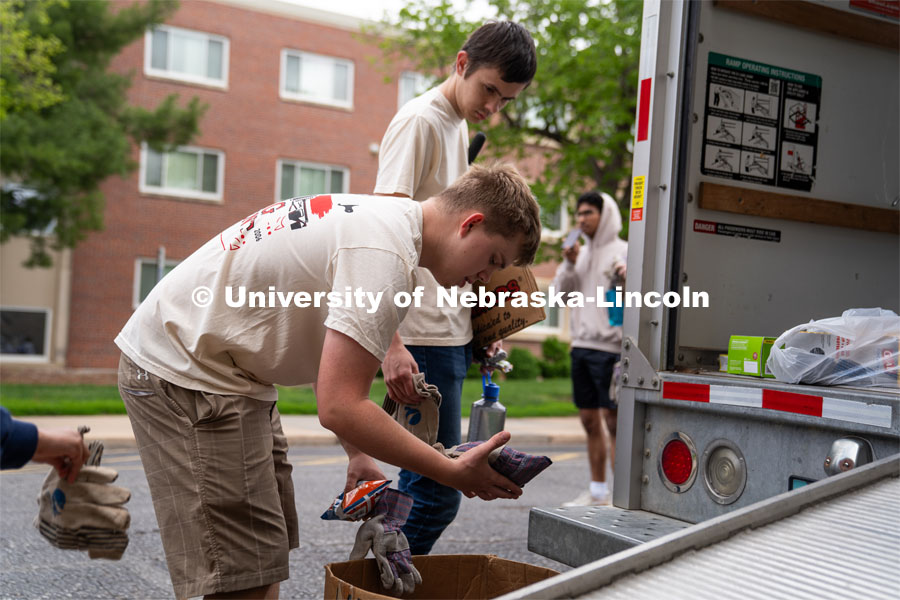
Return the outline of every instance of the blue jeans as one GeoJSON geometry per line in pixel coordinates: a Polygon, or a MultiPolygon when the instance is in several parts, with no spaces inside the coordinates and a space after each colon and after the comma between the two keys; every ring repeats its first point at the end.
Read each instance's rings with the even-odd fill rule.
{"type": "MultiPolygon", "coordinates": [[[[424,373],[426,382],[437,386],[442,396],[437,440],[447,448],[461,443],[461,394],[463,382],[472,357],[471,344],[463,346],[406,346],[416,361],[420,372],[424,373]]],[[[409,542],[412,555],[428,554],[439,537],[456,516],[461,502],[461,493],[453,488],[448,487],[408,470],[400,470],[399,489],[413,496],[414,504],[403,530],[409,542]]]]}

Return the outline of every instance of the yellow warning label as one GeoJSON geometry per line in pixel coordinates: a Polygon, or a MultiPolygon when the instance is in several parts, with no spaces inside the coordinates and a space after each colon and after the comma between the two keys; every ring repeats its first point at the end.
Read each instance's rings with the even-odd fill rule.
{"type": "Polygon", "coordinates": [[[637,176],[633,178],[632,198],[631,209],[643,208],[644,200],[645,176],[637,176]]]}
{"type": "Polygon", "coordinates": [[[643,212],[645,188],[645,176],[636,176],[633,179],[631,210],[631,221],[643,221],[643,212]]]}

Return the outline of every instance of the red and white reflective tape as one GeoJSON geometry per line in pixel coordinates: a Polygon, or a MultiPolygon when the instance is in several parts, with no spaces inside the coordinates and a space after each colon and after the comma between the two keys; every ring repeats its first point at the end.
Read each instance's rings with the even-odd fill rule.
{"type": "Polygon", "coordinates": [[[771,389],[699,384],[665,381],[663,385],[663,399],[691,401],[774,410],[888,428],[891,427],[892,409],[889,405],[870,404],[860,401],[853,401],[814,395],[780,391],[771,389]]]}

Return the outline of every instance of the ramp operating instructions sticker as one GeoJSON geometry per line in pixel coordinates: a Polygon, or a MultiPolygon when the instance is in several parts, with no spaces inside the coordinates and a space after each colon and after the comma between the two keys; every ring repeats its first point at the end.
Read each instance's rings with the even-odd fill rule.
{"type": "Polygon", "coordinates": [[[711,52],[709,56],[704,119],[704,140],[701,170],[703,174],[810,192],[815,178],[817,147],[817,119],[820,111],[822,80],[819,76],[711,52]]]}

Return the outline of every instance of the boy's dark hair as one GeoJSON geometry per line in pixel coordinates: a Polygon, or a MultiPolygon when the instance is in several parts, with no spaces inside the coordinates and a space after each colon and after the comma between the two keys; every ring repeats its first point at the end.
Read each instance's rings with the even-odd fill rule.
{"type": "Polygon", "coordinates": [[[520,24],[510,21],[489,21],[472,33],[460,50],[467,52],[468,62],[464,78],[481,68],[497,68],[502,80],[509,83],[530,83],[536,73],[537,59],[534,41],[529,32],[520,24]]]}
{"type": "Polygon", "coordinates": [[[604,201],[600,193],[592,190],[581,195],[578,199],[576,204],[576,208],[582,204],[588,204],[594,207],[602,214],[604,201]]]}

